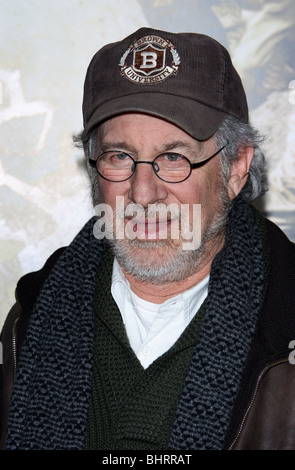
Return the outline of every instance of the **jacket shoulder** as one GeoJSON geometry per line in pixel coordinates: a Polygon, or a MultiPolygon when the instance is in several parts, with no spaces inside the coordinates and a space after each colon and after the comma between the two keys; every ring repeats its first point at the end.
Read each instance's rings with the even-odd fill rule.
{"type": "Polygon", "coordinates": [[[292,256],[295,256],[295,243],[288,238],[281,228],[270,220],[265,218],[267,232],[268,234],[270,244],[273,250],[273,254],[277,253],[281,256],[287,253],[292,256]]]}
{"type": "Polygon", "coordinates": [[[256,394],[255,394],[233,446],[231,448],[235,450],[295,450],[295,418],[294,399],[295,377],[295,366],[289,362],[285,361],[274,365],[266,369],[256,387],[256,394]]]}
{"type": "Polygon", "coordinates": [[[289,240],[282,230],[278,226],[267,220],[267,228],[270,258],[269,265],[268,284],[260,319],[261,331],[267,349],[274,354],[279,353],[287,352],[290,341],[295,339],[295,317],[294,313],[295,297],[295,244],[289,240]]]}
{"type": "MultiPolygon", "coordinates": [[[[267,250],[268,264],[268,278],[265,296],[257,326],[245,367],[239,393],[235,405],[226,441],[226,446],[231,442],[250,403],[254,392],[257,388],[257,382],[263,370],[269,371],[262,379],[260,384],[265,383],[264,379],[284,377],[285,383],[294,383],[295,377],[295,366],[288,363],[288,357],[290,353],[289,343],[295,339],[295,317],[294,313],[295,297],[295,245],[276,224],[267,219],[263,219],[264,223],[263,235],[265,236],[265,245],[267,250]],[[270,364],[280,364],[276,367],[269,367],[270,364]]],[[[277,385],[267,388],[265,393],[273,393],[272,389],[278,387],[278,393],[284,388],[279,384],[279,379],[266,382],[277,385]]],[[[254,446],[254,435],[251,443],[248,439],[250,431],[247,435],[247,442],[240,440],[236,448],[242,448],[254,446]]],[[[251,432],[255,434],[255,426],[250,426],[251,432]]],[[[257,413],[253,411],[250,415],[258,417],[257,413]]],[[[270,446],[275,444],[269,442],[270,446]]],[[[264,402],[259,399],[259,403],[264,402]]],[[[289,445],[285,443],[281,445],[289,445]]]]}
{"type": "Polygon", "coordinates": [[[10,398],[12,391],[15,371],[21,348],[26,335],[27,329],[32,311],[43,285],[50,272],[62,254],[65,249],[64,247],[55,251],[48,259],[42,268],[38,271],[26,274],[18,281],[16,291],[16,298],[17,302],[13,305],[5,320],[1,334],[1,341],[3,353],[3,361],[0,368],[0,448],[2,450],[5,444],[5,438],[10,398]]]}
{"type": "Polygon", "coordinates": [[[4,348],[7,344],[6,338],[10,338],[12,334],[12,328],[17,323],[17,338],[16,351],[19,353],[22,344],[25,337],[31,313],[41,290],[44,283],[56,263],[66,248],[62,247],[55,251],[48,259],[41,269],[37,271],[29,273],[21,277],[17,284],[15,294],[16,298],[16,302],[11,309],[5,320],[1,334],[1,339],[3,343],[3,351],[8,349],[4,348]]]}
{"type": "Polygon", "coordinates": [[[21,306],[23,311],[27,312],[31,311],[34,305],[42,287],[50,272],[66,248],[67,247],[62,247],[55,251],[47,260],[41,269],[37,271],[29,273],[20,278],[17,284],[16,291],[16,295],[17,301],[21,306]]]}

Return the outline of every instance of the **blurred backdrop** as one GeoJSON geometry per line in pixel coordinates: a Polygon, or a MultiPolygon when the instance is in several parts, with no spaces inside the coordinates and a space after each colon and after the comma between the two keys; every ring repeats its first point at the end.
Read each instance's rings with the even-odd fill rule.
{"type": "Polygon", "coordinates": [[[229,49],[234,63],[242,78],[248,98],[251,122],[267,136],[264,147],[268,163],[269,192],[259,204],[263,211],[284,230],[289,237],[295,241],[295,53],[295,0],[50,0],[0,0],[1,55],[0,60],[0,205],[1,209],[0,230],[0,327],[14,300],[15,284],[21,275],[40,268],[49,255],[58,247],[68,244],[93,213],[88,182],[84,168],[82,154],[72,145],[72,134],[82,129],[81,101],[84,78],[87,66],[94,53],[106,43],[119,40],[140,27],[147,26],[179,32],[184,31],[200,32],[212,36],[229,49]]]}

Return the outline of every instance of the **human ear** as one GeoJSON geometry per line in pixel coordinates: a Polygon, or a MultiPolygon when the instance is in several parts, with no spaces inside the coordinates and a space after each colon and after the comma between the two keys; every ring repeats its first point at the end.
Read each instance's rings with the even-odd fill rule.
{"type": "Polygon", "coordinates": [[[241,146],[238,150],[238,159],[232,163],[230,176],[228,184],[228,194],[230,199],[233,200],[240,193],[247,181],[250,167],[254,154],[254,148],[250,146],[241,146]]]}

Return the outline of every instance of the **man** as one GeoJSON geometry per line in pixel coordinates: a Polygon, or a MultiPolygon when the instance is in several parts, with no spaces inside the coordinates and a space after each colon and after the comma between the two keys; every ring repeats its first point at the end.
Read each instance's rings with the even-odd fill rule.
{"type": "Polygon", "coordinates": [[[4,348],[2,438],[7,449],[101,449],[105,450],[281,449],[295,449],[294,399],[295,369],[290,358],[290,344],[295,338],[294,306],[295,247],[276,226],[262,217],[248,202],[263,194],[264,157],[259,149],[259,135],[248,123],[248,110],[243,86],[226,50],[210,37],[196,34],[177,34],[142,28],[122,41],[106,46],[93,57],[86,76],[83,103],[84,129],[81,135],[99,218],[90,220],[69,246],[54,253],[41,271],[23,277],[17,285],[17,302],[7,319],[1,336],[4,348]]]}

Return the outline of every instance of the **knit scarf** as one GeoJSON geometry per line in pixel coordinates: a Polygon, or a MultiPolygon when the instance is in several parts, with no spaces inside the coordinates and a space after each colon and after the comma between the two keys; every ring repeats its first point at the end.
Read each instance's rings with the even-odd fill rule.
{"type": "Polygon", "coordinates": [[[227,227],[225,246],[214,259],[211,269],[205,317],[181,396],[169,444],[170,449],[215,450],[222,449],[234,404],[238,391],[243,371],[263,300],[265,283],[265,266],[263,246],[263,224],[260,223],[261,234],[250,213],[250,208],[239,198],[232,209],[229,223],[227,227]]]}
{"type": "Polygon", "coordinates": [[[44,285],[30,320],[26,340],[22,349],[13,394],[8,424],[7,449],[41,449],[45,450],[58,449],[83,449],[87,422],[87,414],[91,391],[92,364],[95,327],[94,323],[93,300],[98,265],[104,250],[104,243],[93,237],[93,225],[95,220],[91,219],[61,256],[44,285]]]}
{"type": "MultiPolygon", "coordinates": [[[[22,350],[13,393],[8,425],[7,449],[84,449],[88,408],[90,399],[95,329],[94,320],[93,300],[98,267],[106,243],[93,237],[93,225],[95,220],[91,219],[61,256],[45,283],[31,318],[26,341],[22,350]]],[[[264,266],[261,236],[247,204],[238,198],[232,208],[226,234],[226,242],[224,248],[216,257],[212,265],[205,317],[181,396],[169,444],[169,449],[222,449],[225,436],[263,298],[264,288],[264,266]]]]}

